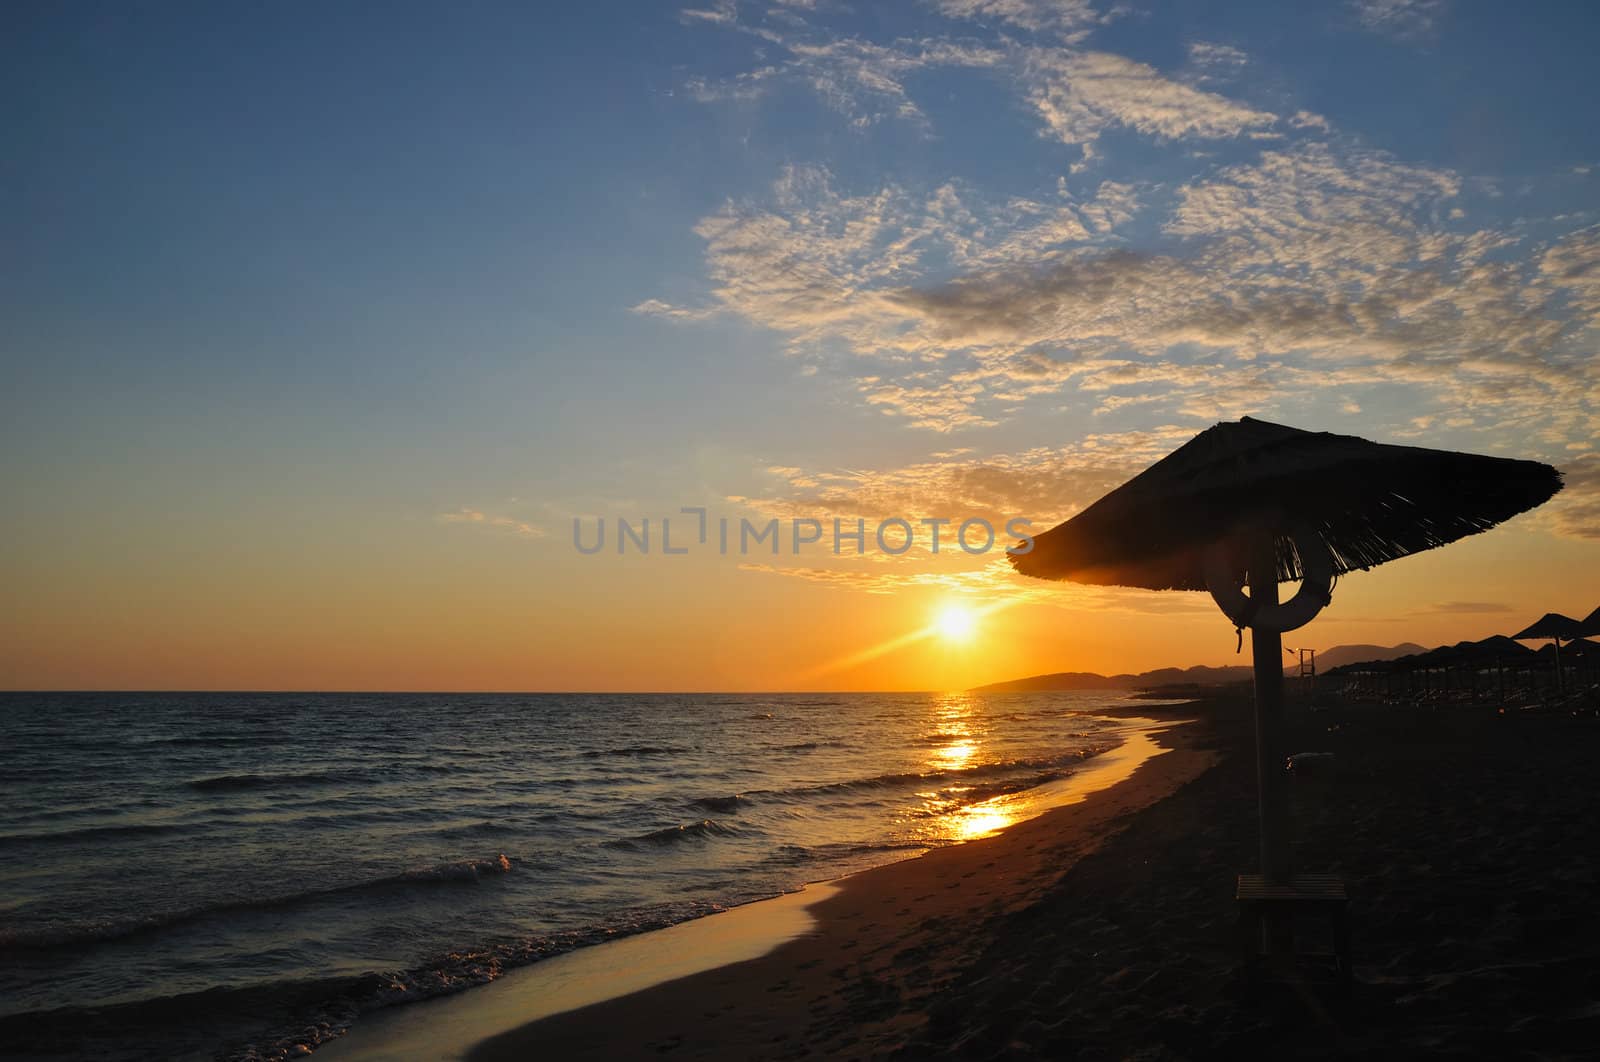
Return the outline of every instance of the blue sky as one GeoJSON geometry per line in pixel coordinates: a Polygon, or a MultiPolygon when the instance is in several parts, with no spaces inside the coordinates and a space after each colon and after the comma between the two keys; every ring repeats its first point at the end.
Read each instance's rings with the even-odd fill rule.
{"type": "Polygon", "coordinates": [[[549,552],[573,514],[647,512],[710,501],[764,513],[965,509],[1059,517],[1209,423],[1249,412],[1307,427],[1546,459],[1568,470],[1568,489],[1537,526],[1575,548],[1600,540],[1596,313],[1600,311],[1600,127],[1591,68],[1600,15],[1591,4],[1496,5],[1434,0],[1214,4],[1092,3],[1087,0],[948,0],[874,5],[774,0],[768,3],[535,5],[11,5],[0,50],[8,142],[0,226],[8,267],[1,297],[8,537],[21,546],[12,579],[37,592],[116,540],[214,558],[221,542],[279,544],[289,536],[331,556],[400,524],[447,536],[489,529],[549,552]]]}

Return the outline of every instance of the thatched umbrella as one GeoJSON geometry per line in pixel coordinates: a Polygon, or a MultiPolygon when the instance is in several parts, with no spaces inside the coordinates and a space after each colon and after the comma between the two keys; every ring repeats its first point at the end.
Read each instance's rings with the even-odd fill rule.
{"type": "Polygon", "coordinates": [[[1313,432],[1247,418],[1210,428],[1061,525],[1037,536],[1030,551],[1010,556],[1020,573],[1041,578],[1155,589],[1208,590],[1238,627],[1252,627],[1260,799],[1262,872],[1274,881],[1288,878],[1287,808],[1281,794],[1282,761],[1279,738],[1283,696],[1281,633],[1307,623],[1327,602],[1335,575],[1372,566],[1481,532],[1550,498],[1562,486],[1559,472],[1542,463],[1376,443],[1356,437],[1313,432]],[[1278,582],[1304,579],[1294,601],[1278,603],[1278,582]]]}
{"type": "Polygon", "coordinates": [[[1564,690],[1564,679],[1562,673],[1560,654],[1560,644],[1563,639],[1570,641],[1579,637],[1584,625],[1578,621],[1559,613],[1547,613],[1522,631],[1509,637],[1517,641],[1550,639],[1554,647],[1554,662],[1558,691],[1564,690]]]}

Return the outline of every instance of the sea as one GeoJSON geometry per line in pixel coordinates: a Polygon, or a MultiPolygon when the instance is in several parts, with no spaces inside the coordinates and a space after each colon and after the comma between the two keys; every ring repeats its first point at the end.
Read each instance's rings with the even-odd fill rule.
{"type": "Polygon", "coordinates": [[[378,1010],[471,988],[547,956],[666,926],[990,833],[1043,808],[1027,798],[1119,742],[1125,722],[1095,713],[1130,703],[1123,693],[1093,692],[1010,694],[556,694],[0,693],[0,1052],[9,1058],[270,1059],[301,1056],[378,1010]]]}

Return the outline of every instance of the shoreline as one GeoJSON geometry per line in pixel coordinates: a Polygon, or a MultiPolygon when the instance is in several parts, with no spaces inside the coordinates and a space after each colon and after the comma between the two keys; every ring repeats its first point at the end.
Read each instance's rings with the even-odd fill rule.
{"type": "Polygon", "coordinates": [[[1180,787],[1216,762],[1214,754],[1198,748],[1191,702],[1095,713],[1132,727],[1118,746],[1089,759],[1065,779],[995,801],[1048,806],[976,838],[664,929],[594,946],[512,971],[488,986],[375,1014],[316,1052],[336,1062],[367,1062],[396,1058],[469,1059],[478,1062],[527,1057],[532,1050],[564,1057],[641,1057],[672,1049],[674,1055],[713,1058],[758,1057],[779,1026],[793,1025],[798,1013],[817,1013],[796,995],[826,996],[854,971],[924,953],[953,970],[949,937],[963,919],[997,918],[1026,905],[1079,858],[1120,829],[1116,822],[1180,787]]]}

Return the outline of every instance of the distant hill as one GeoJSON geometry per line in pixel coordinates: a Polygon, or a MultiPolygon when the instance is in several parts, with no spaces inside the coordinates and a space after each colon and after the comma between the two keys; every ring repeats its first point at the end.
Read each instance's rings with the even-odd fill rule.
{"type": "MultiPolygon", "coordinates": [[[[1145,689],[1159,686],[1182,685],[1212,686],[1252,680],[1253,672],[1249,664],[1219,667],[1198,666],[1187,668],[1166,667],[1137,674],[1104,675],[1090,672],[1067,672],[1039,675],[977,687],[971,692],[1033,692],[1108,689],[1145,689]]],[[[1341,645],[1317,653],[1317,669],[1319,673],[1350,663],[1392,659],[1425,651],[1423,646],[1410,642],[1390,647],[1371,645],[1341,645]]],[[[1286,657],[1286,671],[1298,672],[1298,665],[1288,666],[1286,657]]]]}
{"type": "Polygon", "coordinates": [[[1426,647],[1415,643],[1406,642],[1399,645],[1388,647],[1365,644],[1335,646],[1325,651],[1319,649],[1316,657],[1317,671],[1321,673],[1347,664],[1389,660],[1426,651],[1426,647]]]}
{"type": "Polygon", "coordinates": [[[1249,680],[1253,670],[1247,666],[1210,667],[1198,666],[1185,669],[1164,668],[1137,674],[1120,674],[1111,676],[1084,672],[1067,672],[1035,676],[977,687],[972,692],[1032,692],[1099,689],[1137,689],[1176,684],[1217,685],[1249,680]]]}

